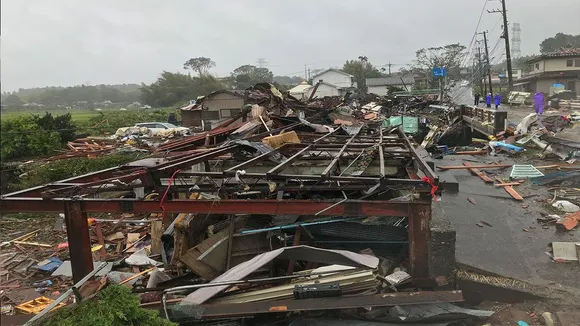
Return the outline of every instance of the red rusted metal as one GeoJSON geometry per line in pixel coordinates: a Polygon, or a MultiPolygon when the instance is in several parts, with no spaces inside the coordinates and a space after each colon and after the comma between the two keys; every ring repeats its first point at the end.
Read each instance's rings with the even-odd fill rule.
{"type": "Polygon", "coordinates": [[[408,217],[409,247],[409,260],[411,271],[411,276],[419,278],[429,276],[428,255],[428,245],[430,237],[430,229],[431,209],[430,205],[411,205],[408,217]]]}
{"type": "MultiPolygon", "coordinates": [[[[69,201],[64,203],[65,222],[67,231],[67,238],[69,245],[72,274],[74,283],[77,283],[93,270],[93,261],[91,251],[91,247],[87,215],[83,208],[83,203],[80,201],[69,201]]],[[[62,202],[61,204],[61,211],[62,209],[62,202]]]]}
{"type": "MultiPolygon", "coordinates": [[[[313,215],[335,204],[331,201],[290,200],[175,200],[168,200],[163,203],[166,212],[171,213],[235,214],[254,214],[271,215],[282,214],[313,215]]],[[[429,209],[431,203],[425,202],[403,202],[379,201],[349,200],[335,206],[321,213],[320,216],[408,216],[412,207],[423,207],[429,209]]],[[[127,199],[82,199],[84,212],[129,212],[139,213],[162,212],[159,201],[127,199]]],[[[57,199],[45,200],[33,198],[5,198],[0,201],[0,213],[17,212],[62,212],[62,204],[74,201],[70,199],[57,199]]]]}

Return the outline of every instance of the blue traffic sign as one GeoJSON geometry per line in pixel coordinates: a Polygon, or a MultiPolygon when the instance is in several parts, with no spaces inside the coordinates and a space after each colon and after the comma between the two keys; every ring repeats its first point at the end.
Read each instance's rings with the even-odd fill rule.
{"type": "Polygon", "coordinates": [[[441,77],[445,77],[446,75],[446,68],[444,67],[434,67],[432,70],[433,76],[441,77]]]}

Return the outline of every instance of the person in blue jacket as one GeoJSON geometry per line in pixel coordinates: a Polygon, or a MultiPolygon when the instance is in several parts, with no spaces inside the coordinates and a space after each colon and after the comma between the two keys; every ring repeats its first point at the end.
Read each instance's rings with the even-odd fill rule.
{"type": "Polygon", "coordinates": [[[496,110],[497,110],[501,103],[501,99],[502,99],[500,94],[498,93],[496,93],[494,97],[494,102],[496,110]]]}
{"type": "Polygon", "coordinates": [[[490,94],[489,92],[486,96],[485,101],[487,108],[491,108],[492,96],[491,92],[490,94]]]}

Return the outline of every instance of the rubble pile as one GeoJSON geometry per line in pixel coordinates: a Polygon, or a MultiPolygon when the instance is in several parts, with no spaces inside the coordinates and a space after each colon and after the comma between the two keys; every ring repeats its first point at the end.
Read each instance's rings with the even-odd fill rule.
{"type": "MultiPolygon", "coordinates": [[[[445,188],[424,158],[429,156],[409,135],[433,143],[436,133],[443,134],[458,117],[457,109],[439,105],[430,97],[328,97],[301,102],[268,84],[259,84],[251,92],[257,101],[244,107],[240,113],[208,130],[154,145],[151,157],[122,166],[38,188],[28,195],[40,202],[23,208],[19,194],[2,196],[4,210],[58,211],[64,206],[67,214],[59,215],[51,239],[37,237],[43,230],[17,230],[3,244],[2,264],[5,278],[0,284],[4,298],[3,315],[31,314],[36,319],[48,318],[52,309],[90,298],[110,284],[126,286],[139,296],[142,307],[159,310],[164,318],[178,322],[194,321],[198,323],[228,320],[234,325],[250,322],[279,321],[291,322],[308,317],[362,319],[385,322],[444,320],[460,320],[489,317],[493,312],[465,309],[453,304],[464,300],[461,291],[454,290],[449,275],[433,275],[429,273],[428,238],[431,205],[445,188]],[[87,234],[71,228],[88,224],[87,234]]],[[[111,145],[95,145],[87,140],[82,147],[71,145],[71,150],[108,150],[111,145]]],[[[142,130],[132,136],[122,135],[124,141],[139,146],[142,130]]],[[[465,166],[477,173],[478,166],[465,166]]]]}

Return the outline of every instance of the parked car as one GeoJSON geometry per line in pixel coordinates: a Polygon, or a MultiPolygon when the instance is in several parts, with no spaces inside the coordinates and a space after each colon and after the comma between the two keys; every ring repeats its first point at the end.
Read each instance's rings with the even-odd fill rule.
{"type": "Polygon", "coordinates": [[[461,84],[462,87],[468,86],[469,84],[469,82],[467,81],[462,81],[461,84]]]}

